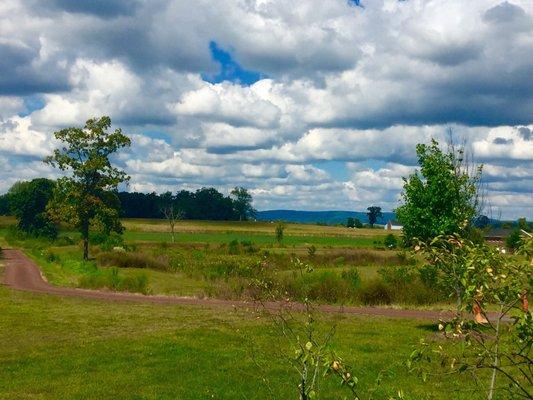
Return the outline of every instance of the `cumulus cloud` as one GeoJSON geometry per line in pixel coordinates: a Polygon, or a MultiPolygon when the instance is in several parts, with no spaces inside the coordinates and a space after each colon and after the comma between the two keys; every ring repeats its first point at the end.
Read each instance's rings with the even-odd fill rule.
{"type": "Polygon", "coordinates": [[[6,0],[0,3],[0,159],[3,172],[1,191],[17,179],[54,173],[38,161],[56,146],[51,132],[69,125],[82,125],[88,117],[107,115],[134,138],[134,145],[114,159],[132,175],[131,189],[152,191],[215,185],[225,191],[238,184],[251,188],[259,208],[365,208],[372,202],[392,210],[398,203],[402,176],[409,174],[416,162],[414,146],[435,137],[444,142],[448,128],[467,138],[477,161],[484,162],[488,196],[507,216],[532,215],[525,199],[533,195],[531,171],[533,159],[533,59],[524,55],[533,54],[533,4],[530,0],[420,1],[377,0],[356,8],[352,2],[295,0],[197,1],[193,4],[177,0],[94,1],[90,2],[6,0]],[[219,75],[222,63],[213,50],[213,42],[230,60],[219,75]],[[247,71],[254,71],[250,86],[238,78],[247,71]],[[208,76],[221,76],[221,82],[206,82],[208,76]]]}

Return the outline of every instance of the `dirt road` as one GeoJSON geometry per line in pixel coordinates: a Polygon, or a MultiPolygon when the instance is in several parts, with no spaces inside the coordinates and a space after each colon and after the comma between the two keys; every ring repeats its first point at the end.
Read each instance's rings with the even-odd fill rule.
{"type": "MultiPolygon", "coordinates": [[[[274,310],[282,308],[289,308],[296,311],[304,309],[304,305],[299,303],[275,302],[259,303],[239,301],[168,296],[148,296],[137,294],[96,290],[88,290],[53,286],[44,279],[38,266],[21,251],[17,249],[3,249],[3,261],[5,265],[4,284],[12,289],[37,293],[49,294],[66,297],[77,297],[107,301],[127,301],[165,304],[237,307],[264,307],[270,310],[274,310]]],[[[358,315],[366,315],[413,319],[424,319],[436,321],[440,318],[449,318],[450,314],[445,312],[422,310],[412,310],[370,307],[350,307],[327,305],[318,305],[316,309],[328,313],[340,313],[358,315]]]]}

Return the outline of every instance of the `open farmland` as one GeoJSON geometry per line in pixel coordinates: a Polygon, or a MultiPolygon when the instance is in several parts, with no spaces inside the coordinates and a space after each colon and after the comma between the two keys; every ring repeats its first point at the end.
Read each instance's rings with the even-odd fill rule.
{"type": "Polygon", "coordinates": [[[405,305],[421,307],[443,307],[442,300],[421,278],[413,267],[417,261],[402,251],[385,247],[384,239],[387,232],[381,229],[351,229],[336,227],[287,224],[282,242],[276,242],[273,224],[249,222],[209,222],[181,221],[177,224],[175,244],[164,221],[150,220],[125,220],[126,231],[123,242],[98,242],[94,238],[91,251],[95,260],[85,261],[81,260],[76,234],[65,230],[56,243],[48,243],[37,240],[20,240],[7,234],[7,240],[14,245],[25,247],[27,252],[41,267],[47,279],[54,284],[72,287],[99,288],[154,294],[246,300],[290,298],[297,301],[309,298],[320,303],[362,305],[405,305]]]}

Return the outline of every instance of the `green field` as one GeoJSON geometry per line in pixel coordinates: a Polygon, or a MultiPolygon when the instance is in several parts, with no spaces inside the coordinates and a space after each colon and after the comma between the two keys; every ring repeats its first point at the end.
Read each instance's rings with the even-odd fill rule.
{"type": "MultiPolygon", "coordinates": [[[[298,376],[290,365],[296,347],[285,339],[271,317],[258,310],[227,307],[185,306],[122,303],[31,294],[0,287],[0,399],[297,399],[298,376]]],[[[389,306],[440,308],[448,306],[432,299],[433,293],[414,275],[413,281],[388,282],[382,270],[386,266],[388,273],[416,271],[416,262],[397,251],[383,248],[384,230],[359,230],[311,225],[288,224],[283,244],[275,243],[272,223],[254,223],[185,221],[179,226],[176,243],[171,243],[166,223],[155,220],[126,220],[125,253],[106,250],[105,243],[90,245],[94,261],[82,262],[77,233],[63,229],[57,242],[13,236],[8,227],[14,220],[3,217],[0,221],[0,244],[20,247],[40,265],[51,284],[74,287],[100,287],[109,290],[106,279],[114,269],[121,279],[144,275],[149,293],[186,296],[249,299],[251,284],[256,280],[273,283],[281,288],[281,296],[301,300],[306,296],[316,303],[362,304],[365,293],[381,305],[383,291],[391,297],[389,306]],[[118,269],[111,266],[126,259],[131,260],[118,269]],[[296,260],[310,269],[305,274],[296,260]]],[[[483,393],[475,392],[475,383],[466,376],[459,378],[440,375],[425,383],[418,377],[407,372],[404,362],[421,338],[435,339],[435,321],[429,321],[323,314],[316,313],[318,335],[322,336],[334,325],[337,330],[330,347],[348,364],[359,379],[360,391],[366,399],[369,390],[374,387],[376,399],[394,397],[401,389],[407,399],[483,399],[483,393]],[[376,388],[375,381],[381,371],[383,382],[376,388]]],[[[321,386],[321,399],[337,399],[349,393],[340,388],[338,378],[328,378],[321,386]]],[[[292,327],[298,330],[305,325],[298,313],[292,327]]]]}
{"type": "MultiPolygon", "coordinates": [[[[248,310],[235,311],[231,308],[209,308],[189,306],[169,306],[117,303],[39,295],[17,292],[0,287],[0,399],[245,399],[297,399],[297,376],[288,364],[293,351],[267,317],[248,310]]],[[[432,325],[427,322],[372,317],[320,316],[321,326],[337,323],[337,331],[331,346],[353,367],[364,393],[372,385],[379,371],[386,371],[385,377],[377,392],[376,398],[387,398],[401,388],[409,399],[474,399],[483,397],[481,393],[472,392],[473,383],[466,378],[460,381],[455,377],[440,377],[424,384],[418,377],[407,373],[403,363],[420,338],[434,335],[432,325]]],[[[340,390],[337,379],[329,379],[323,385],[322,399],[336,399],[347,392],[340,390]]]]}

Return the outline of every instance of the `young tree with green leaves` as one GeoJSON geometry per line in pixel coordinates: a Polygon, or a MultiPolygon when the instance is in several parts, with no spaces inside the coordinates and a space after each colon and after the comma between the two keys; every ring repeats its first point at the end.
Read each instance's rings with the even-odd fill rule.
{"type": "Polygon", "coordinates": [[[468,234],[471,222],[478,212],[479,201],[478,194],[478,185],[481,179],[482,165],[471,171],[466,160],[464,149],[456,149],[451,145],[447,151],[443,151],[436,140],[432,140],[430,144],[417,144],[416,149],[420,170],[405,179],[402,196],[404,204],[396,209],[397,218],[403,223],[403,232],[406,243],[411,244],[415,238],[426,242],[439,235],[446,235],[457,234],[464,236],[468,234]]]}
{"type": "Polygon", "coordinates": [[[89,257],[89,231],[92,224],[107,234],[114,232],[120,233],[124,230],[119,219],[120,203],[117,194],[118,185],[128,180],[129,176],[123,171],[111,164],[110,157],[120,149],[129,146],[132,141],[117,128],[112,132],[107,131],[111,125],[111,119],[105,116],[100,118],[93,118],[88,120],[83,128],[73,127],[63,129],[54,133],[55,138],[64,144],[62,148],[54,150],[53,154],[43,161],[71,174],[59,180],[52,201],[49,206],[49,213],[58,219],[66,221],[75,226],[80,231],[83,242],[83,257],[86,261],[89,257]]]}
{"type": "Polygon", "coordinates": [[[382,218],[382,216],[381,207],[377,206],[372,206],[367,208],[367,214],[370,226],[373,228],[374,224],[379,220],[377,219],[382,218]]]}
{"type": "MultiPolygon", "coordinates": [[[[529,239],[522,247],[517,256],[511,257],[501,253],[497,248],[483,243],[476,243],[454,235],[435,237],[430,244],[422,244],[420,249],[429,263],[438,265],[444,262],[454,269],[455,282],[447,286],[449,294],[459,296],[458,313],[452,321],[442,321],[439,326],[448,342],[441,340],[423,340],[420,348],[412,352],[407,366],[421,373],[423,379],[439,374],[468,373],[480,384],[485,386],[487,399],[493,399],[497,393],[499,398],[533,398],[533,360],[530,355],[533,348],[533,320],[528,307],[528,296],[533,278],[533,239],[529,239]],[[475,320],[469,320],[472,312],[475,320]],[[442,371],[437,370],[440,364],[442,371]]],[[[443,279],[449,279],[449,274],[444,274],[443,279]]]]}
{"type": "Polygon", "coordinates": [[[57,237],[57,228],[53,221],[46,212],[46,208],[48,203],[52,197],[55,185],[54,181],[44,178],[39,178],[28,181],[21,181],[14,184],[7,193],[7,197],[11,213],[18,219],[18,228],[22,231],[32,235],[53,238],[57,237]]]}
{"type": "Polygon", "coordinates": [[[234,207],[239,217],[239,221],[246,221],[249,217],[253,218],[256,214],[256,210],[252,206],[252,197],[246,188],[242,187],[236,187],[230,192],[233,197],[234,207]]]}

